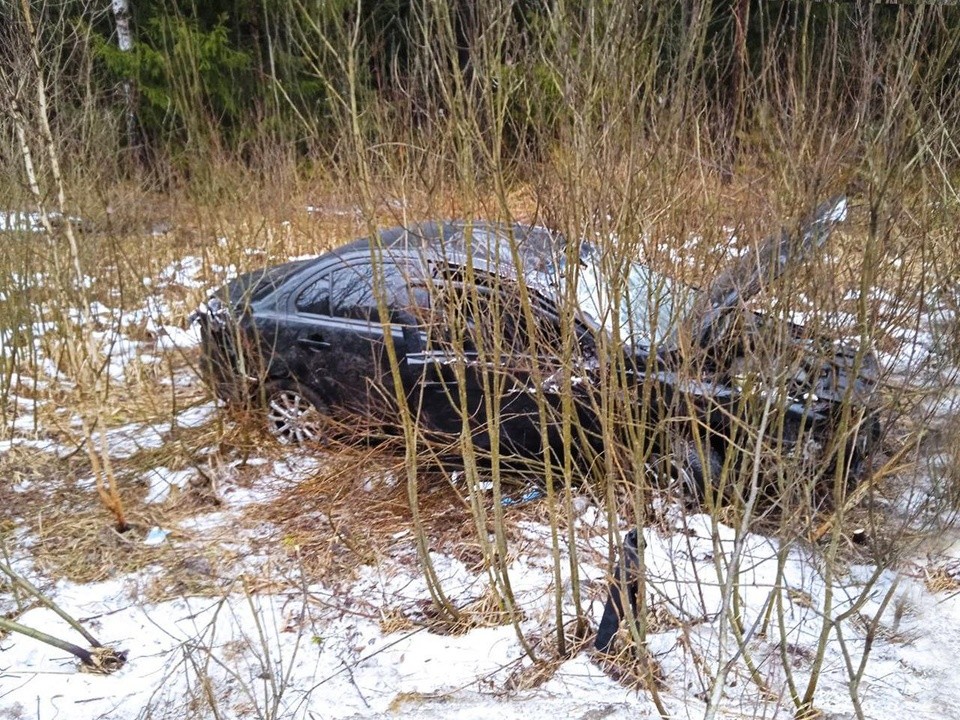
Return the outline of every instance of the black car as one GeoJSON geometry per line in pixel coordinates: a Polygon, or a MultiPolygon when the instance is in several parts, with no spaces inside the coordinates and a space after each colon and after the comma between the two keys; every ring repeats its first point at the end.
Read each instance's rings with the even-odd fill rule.
{"type": "Polygon", "coordinates": [[[673,464],[702,491],[705,480],[720,475],[732,452],[757,425],[776,438],[777,452],[816,457],[820,474],[829,474],[842,459],[844,477],[855,478],[879,430],[872,404],[877,362],[869,351],[809,335],[804,328],[746,309],[746,300],[793,262],[810,257],[846,214],[844,197],[821,204],[794,232],[783,231],[744,257],[700,291],[633,262],[620,267],[618,288],[610,288],[601,248],[584,241],[573,243],[542,227],[486,222],[428,222],[385,230],[312,259],[296,261],[241,275],[211,297],[199,311],[204,371],[220,398],[258,402],[273,434],[284,443],[317,440],[358,428],[365,435],[391,431],[406,411],[424,437],[455,456],[466,441],[480,452],[504,458],[559,458],[571,444],[594,458],[612,436],[603,432],[604,418],[621,417],[623,425],[650,432],[649,454],[678,456],[673,464]],[[612,413],[593,391],[602,384],[619,386],[608,395],[629,412],[612,413]],[[761,416],[776,397],[777,420],[761,416]]]}

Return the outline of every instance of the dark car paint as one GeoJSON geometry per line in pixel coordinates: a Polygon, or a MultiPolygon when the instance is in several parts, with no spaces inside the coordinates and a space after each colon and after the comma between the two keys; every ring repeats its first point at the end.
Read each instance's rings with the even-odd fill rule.
{"type": "MultiPolygon", "coordinates": [[[[567,251],[562,238],[541,228],[485,223],[433,222],[381,231],[377,243],[363,238],[312,260],[298,261],[240,276],[218,293],[219,305],[200,316],[206,367],[220,396],[230,397],[270,378],[293,378],[318,392],[329,405],[351,414],[385,422],[394,414],[395,390],[379,312],[382,302],[367,317],[347,318],[298,310],[297,298],[321,278],[349,266],[367,267],[358,274],[372,273],[371,260],[405,263],[416,281],[445,287],[464,280],[450,268],[472,268],[480,283],[487,272],[499,281],[513,273],[535,271],[567,251]],[[517,245],[490,249],[489,235],[513,236],[517,245]],[[247,350],[237,351],[237,342],[247,343],[247,350]]],[[[469,418],[471,438],[479,451],[493,449],[484,411],[484,363],[462,350],[455,359],[431,346],[426,331],[410,316],[390,317],[391,337],[402,387],[425,432],[456,438],[463,428],[463,417],[469,418]],[[459,409],[457,369],[466,380],[464,412],[459,409]]],[[[710,370],[711,381],[686,377],[676,372],[677,356],[668,345],[651,358],[643,345],[634,345],[629,362],[637,384],[653,380],[652,416],[692,404],[711,430],[708,438],[717,453],[723,454],[730,421],[743,399],[721,358],[710,370]]],[[[828,361],[812,353],[795,399],[787,401],[784,411],[796,433],[829,434],[839,406],[845,401],[867,404],[874,385],[875,362],[872,356],[838,345],[828,361]]],[[[535,387],[528,362],[507,367],[513,384],[499,400],[500,453],[537,456],[542,453],[538,397],[547,399],[559,411],[560,395],[547,386],[535,387]]],[[[785,234],[772,240],[752,276],[741,286],[727,276],[725,289],[705,295],[696,329],[706,348],[712,343],[716,320],[736,304],[744,287],[759,282],[758,276],[780,274],[789,254],[785,234]]],[[[822,243],[830,228],[811,230],[810,218],[801,228],[801,244],[794,254],[805,256],[822,243]]],[[[589,433],[597,424],[582,402],[576,408],[589,433]]],[[[584,338],[601,330],[584,317],[577,334],[584,338]]],[[[540,313],[549,314],[551,302],[547,295],[533,294],[540,313]]],[[[799,325],[788,332],[799,345],[808,341],[799,325]]],[[[540,358],[541,377],[550,376],[550,358],[540,358]]],[[[757,315],[752,321],[761,325],[769,321],[757,315]]],[[[560,441],[554,432],[551,446],[560,441]]],[[[500,364],[510,365],[509,355],[500,364]]]]}
{"type": "MultiPolygon", "coordinates": [[[[372,255],[384,253],[378,267],[388,267],[391,262],[409,263],[405,271],[414,273],[428,261],[454,267],[471,254],[472,265],[481,273],[512,259],[506,256],[491,257],[485,249],[459,243],[466,223],[425,223],[410,229],[396,228],[382,232],[378,246],[361,239],[311,261],[290,263],[270,275],[259,271],[238,277],[219,293],[219,313],[231,315],[216,328],[208,313],[201,314],[205,363],[221,397],[237,397],[235,378],[239,356],[246,359],[247,371],[243,373],[252,386],[270,378],[292,378],[317,391],[331,406],[344,410],[346,414],[388,421],[395,392],[384,340],[384,326],[378,317],[348,318],[302,312],[295,303],[300,295],[320,279],[345,267],[367,267],[357,274],[362,277],[372,272],[372,255]],[[249,345],[245,351],[236,351],[238,340],[249,345]],[[262,291],[269,282],[269,292],[262,291]]],[[[412,326],[413,318],[403,325],[389,325],[401,383],[426,430],[455,436],[462,428],[463,414],[450,397],[456,394],[456,377],[450,358],[441,352],[426,350],[426,333],[412,326]]],[[[537,400],[524,392],[508,392],[499,400],[500,447],[508,453],[539,453],[540,429],[530,422],[537,412],[537,400]]],[[[473,442],[480,451],[491,451],[493,443],[484,422],[483,368],[479,360],[472,362],[466,353],[466,417],[473,419],[473,442]]],[[[473,223],[472,232],[495,232],[533,240],[540,247],[554,238],[544,229],[473,223]]],[[[510,370],[517,386],[526,386],[525,368],[519,365],[510,370]]]]}

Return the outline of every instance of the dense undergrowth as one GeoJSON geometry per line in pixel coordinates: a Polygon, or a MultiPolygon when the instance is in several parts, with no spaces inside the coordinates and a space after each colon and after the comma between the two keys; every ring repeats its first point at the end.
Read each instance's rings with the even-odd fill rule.
{"type": "MultiPolygon", "coordinates": [[[[713,576],[702,583],[719,594],[710,653],[688,655],[708,679],[698,697],[709,717],[721,708],[726,676],[740,662],[760,701],[783,702],[797,717],[814,718],[822,659],[837,634],[853,708],[862,717],[858,692],[871,641],[849,650],[837,628],[863,608],[881,576],[924,540],[952,525],[957,500],[956,412],[960,335],[960,99],[951,8],[825,9],[802,3],[741,3],[731,15],[703,3],[658,14],[622,4],[539,4],[519,33],[514,14],[526,4],[477,2],[470,37],[445,2],[413,3],[404,53],[387,88],[376,92],[369,76],[370,28],[348,12],[322,17],[298,3],[288,25],[311,77],[324,87],[324,102],[309,107],[287,96],[282,78],[269,85],[284,112],[269,116],[262,133],[237,133],[239,124],[259,128],[254,112],[221,131],[204,84],[175,86],[177,128],[154,134],[143,152],[133,152],[117,94],[106,89],[92,39],[66,15],[25,3],[7,6],[15,20],[5,29],[0,194],[0,409],[4,506],[54,503],[63,510],[45,524],[27,523],[38,536],[37,563],[54,575],[89,581],[136,569],[157,556],[130,548],[109,529],[142,531],[216,502],[216,469],[264,452],[255,417],[220,412],[210,424],[195,423],[183,413],[210,396],[198,381],[187,317],[213,287],[248,269],[311,254],[384,227],[437,218],[512,220],[545,225],[571,238],[588,238],[603,251],[606,282],[622,289],[623,264],[639,259],[692,285],[708,286],[724,265],[831,194],[848,194],[851,214],[820,255],[761,290],[749,308],[804,323],[813,333],[873,350],[881,362],[879,402],[883,433],[857,489],[782,452],[756,429],[776,424],[776,405],[757,395],[735,437],[747,450],[740,464],[722,468],[723,497],[707,498],[705,519],[716,550],[713,576]],[[776,691],[752,652],[755,635],[789,640],[782,590],[790,553],[811,547],[826,590],[815,599],[819,621],[808,669],[794,676],[786,652],[763,661],[778,666],[776,691]],[[172,472],[194,467],[202,478],[178,506],[160,511],[144,499],[143,474],[158,466],[172,472]],[[754,529],[777,538],[775,572],[761,594],[743,589],[754,529]],[[830,589],[852,562],[875,569],[853,599],[836,600],[830,589]],[[64,480],[56,495],[13,495],[25,479],[55,474],[64,480]],[[811,501],[825,481],[829,497],[811,501]]],[[[387,547],[353,527],[371,504],[385,535],[410,527],[432,604],[428,621],[463,629],[476,618],[515,625],[522,649],[540,664],[577,653],[591,621],[581,598],[576,522],[584,499],[599,510],[611,549],[633,524],[674,532],[685,501],[654,481],[647,401],[613,362],[595,397],[603,451],[583,462],[574,443],[544,468],[547,500],[532,518],[546,529],[541,550],[550,560],[553,600],[533,643],[515,592],[514,544],[523,536],[499,499],[519,480],[463,440],[464,479],[450,491],[412,417],[403,417],[400,441],[378,449],[342,449],[352,473],[383,462],[391,481],[381,500],[339,490],[343,475],[317,471],[274,509],[296,547],[312,549],[297,569],[319,576],[381,561],[387,547]],[[490,588],[481,606],[458,607],[433,565],[437,543],[468,559],[490,588]],[[327,518],[318,526],[297,520],[297,507],[327,518]]],[[[655,663],[624,654],[617,660],[656,701],[670,680],[656,677],[655,663]]],[[[629,645],[644,654],[648,634],[670,624],[641,601],[629,645]]],[[[224,592],[224,588],[195,576],[189,583],[153,586],[156,597],[224,592]]],[[[769,361],[754,372],[771,392],[787,381],[769,361]]],[[[836,432],[843,441],[858,436],[861,418],[847,414],[836,432]]],[[[572,439],[577,429],[569,406],[551,419],[572,439]]],[[[865,621],[875,629],[895,592],[894,584],[865,621]]],[[[682,370],[696,378],[708,360],[691,350],[682,370]]],[[[776,358],[783,338],[772,336],[754,357],[776,358]]],[[[7,539],[29,513],[17,511],[0,528],[7,539]]]]}

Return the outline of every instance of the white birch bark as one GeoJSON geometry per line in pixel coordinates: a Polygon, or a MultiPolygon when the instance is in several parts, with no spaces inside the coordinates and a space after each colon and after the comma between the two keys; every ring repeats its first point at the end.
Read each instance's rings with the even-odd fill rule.
{"type": "MultiPolygon", "coordinates": [[[[117,32],[118,46],[121,52],[131,52],[133,48],[133,38],[130,19],[130,0],[111,0],[111,5],[117,32]]],[[[132,80],[128,78],[123,82],[123,89],[127,126],[127,137],[129,145],[132,149],[137,146],[136,125],[136,102],[132,80]]]]}
{"type": "Polygon", "coordinates": [[[112,8],[115,20],[117,31],[119,49],[124,52],[129,52],[133,46],[133,40],[130,25],[130,15],[129,0],[112,0],[112,8]]]}

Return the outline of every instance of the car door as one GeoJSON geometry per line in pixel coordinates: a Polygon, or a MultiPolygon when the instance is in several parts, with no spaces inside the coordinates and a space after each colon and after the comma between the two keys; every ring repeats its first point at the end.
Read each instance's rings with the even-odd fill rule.
{"type": "MultiPolygon", "coordinates": [[[[424,324],[426,345],[423,351],[411,354],[407,359],[411,367],[419,366],[421,388],[419,414],[423,425],[452,437],[469,428],[475,448],[483,455],[494,451],[493,436],[498,437],[500,455],[538,455],[542,446],[539,418],[540,404],[551,390],[538,381],[551,371],[549,356],[538,357],[533,354],[520,301],[509,284],[468,282],[449,278],[435,281],[431,289],[430,315],[424,324]]],[[[541,320],[538,307],[537,322],[541,320]]]]}
{"type": "MultiPolygon", "coordinates": [[[[334,407],[376,422],[388,422],[394,414],[396,398],[380,309],[402,317],[395,298],[406,286],[404,271],[390,259],[375,262],[368,258],[358,258],[328,267],[306,280],[291,295],[289,308],[291,345],[287,360],[289,374],[313,388],[334,407]]],[[[387,324],[402,377],[407,378],[406,356],[410,345],[417,342],[419,337],[398,321],[387,324]]]]}
{"type": "MultiPolygon", "coordinates": [[[[463,285],[434,278],[410,289],[416,296],[415,309],[416,325],[423,342],[418,351],[407,353],[406,360],[412,379],[408,396],[414,416],[427,437],[440,443],[455,444],[465,428],[475,435],[484,411],[484,392],[483,377],[479,369],[480,358],[476,347],[466,330],[469,322],[463,313],[463,285]]],[[[490,441],[479,438],[480,443],[488,448],[490,441]]]]}

